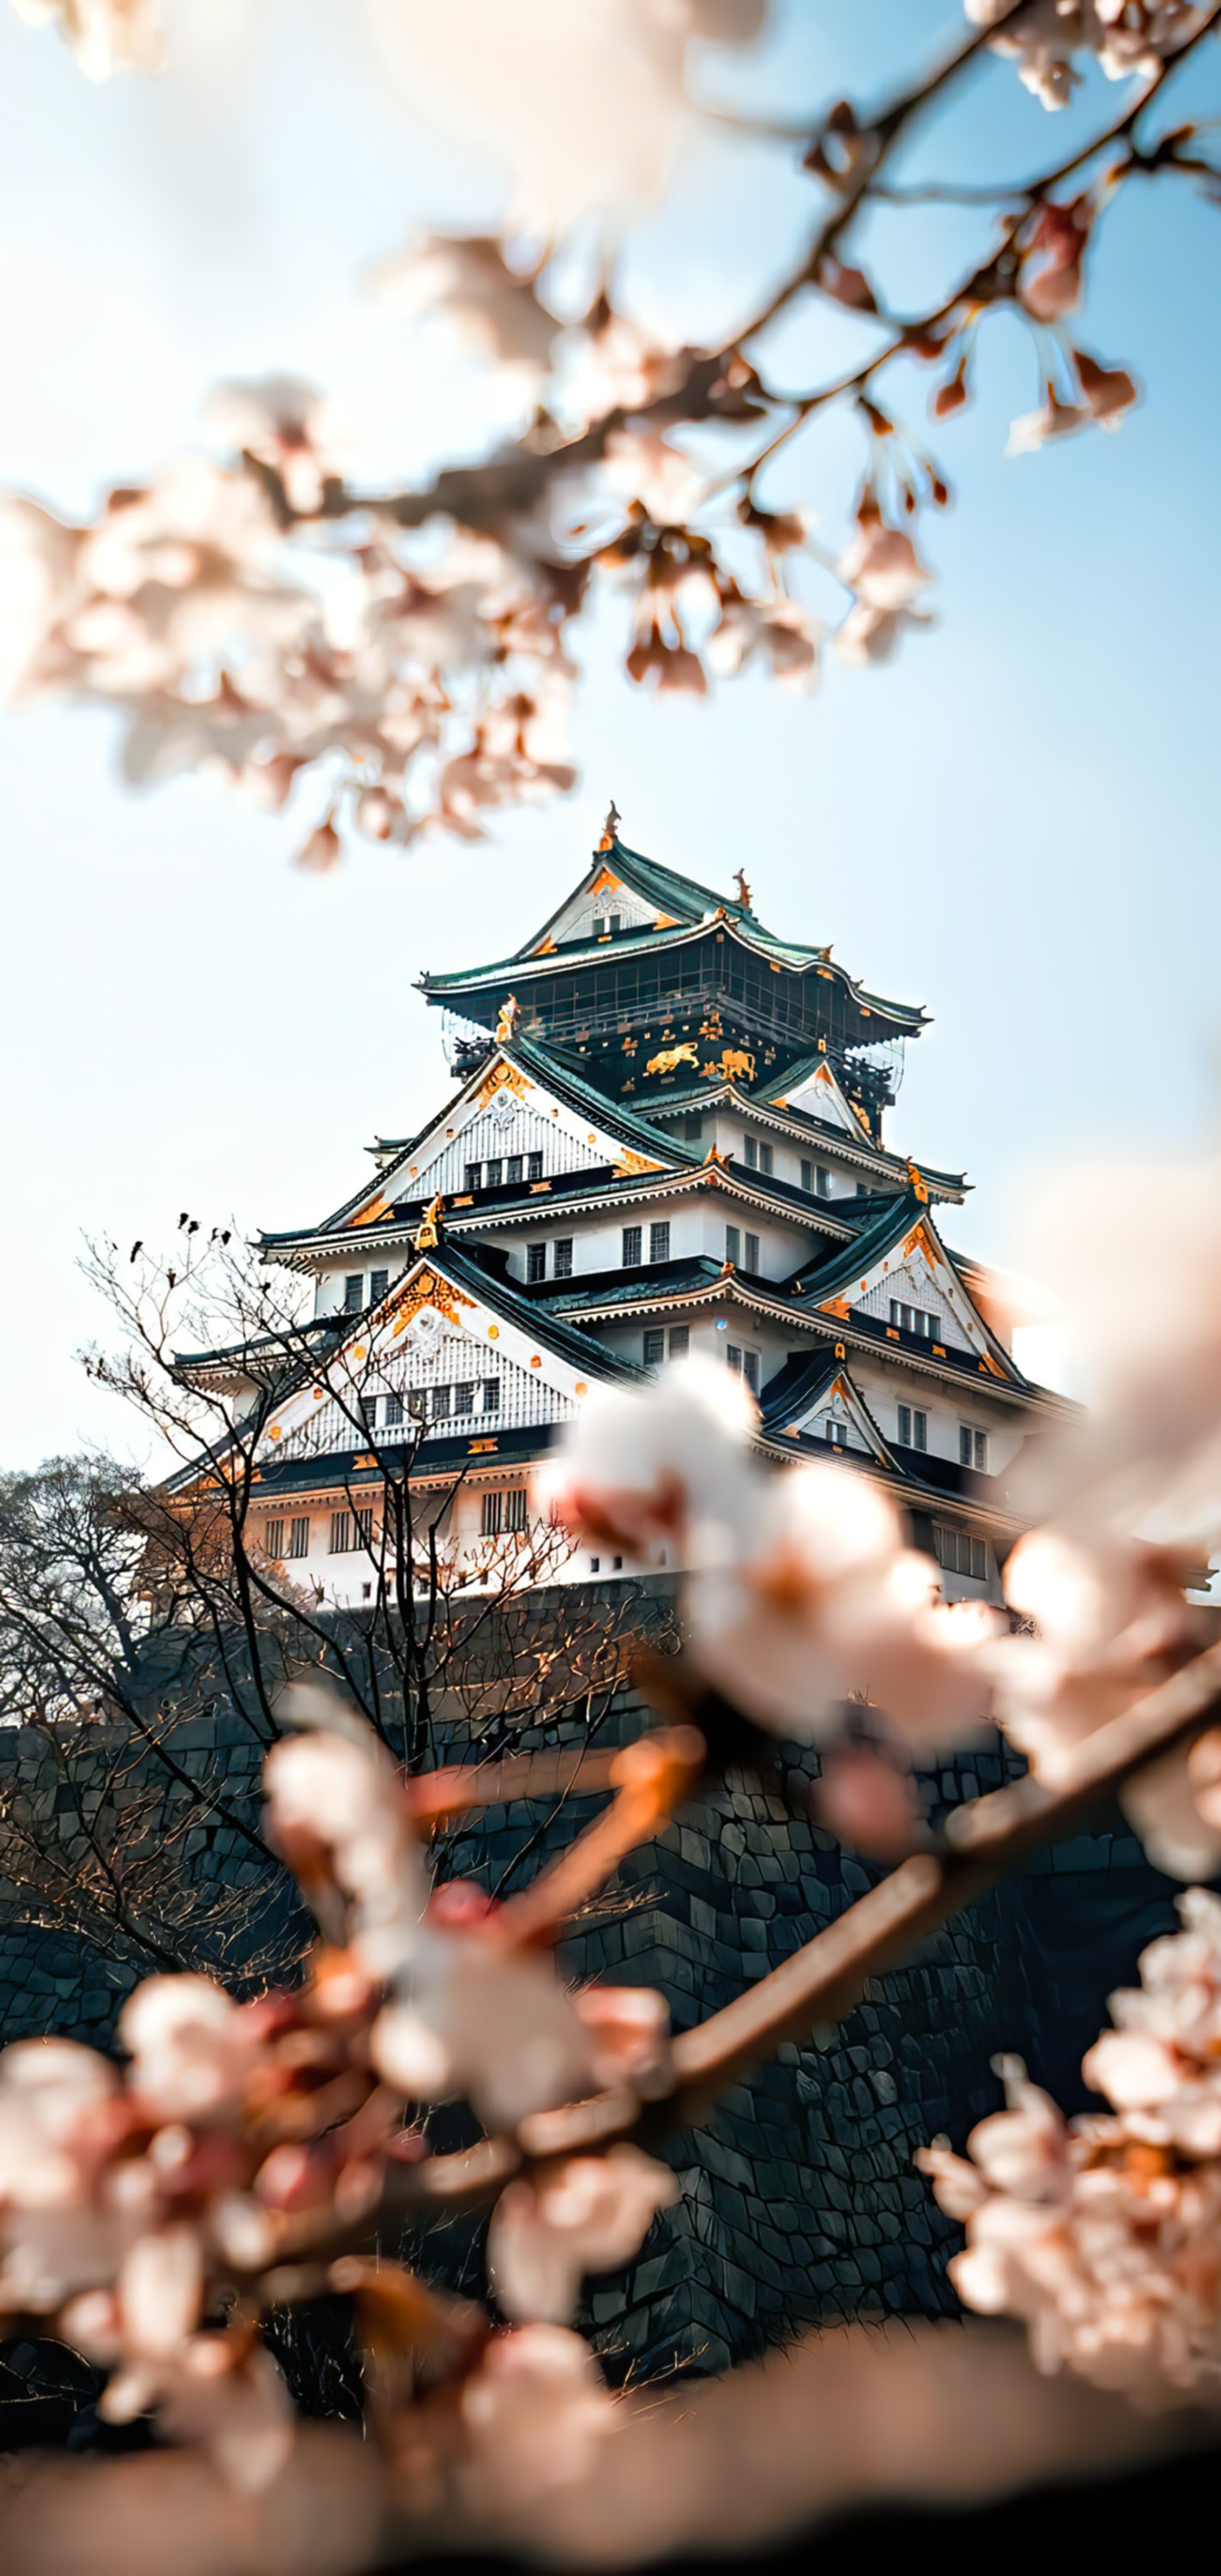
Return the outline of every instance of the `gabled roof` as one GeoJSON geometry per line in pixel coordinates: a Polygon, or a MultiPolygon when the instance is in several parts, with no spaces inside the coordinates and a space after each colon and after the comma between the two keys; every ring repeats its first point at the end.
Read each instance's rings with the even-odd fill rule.
{"type": "Polygon", "coordinates": [[[622,931],[615,945],[635,953],[681,945],[719,920],[739,943],[777,966],[802,974],[812,971],[843,985],[861,1012],[883,1022],[876,1035],[917,1032],[927,1023],[924,1008],[893,1002],[859,985],[841,965],[831,963],[831,950],[781,940],[760,922],[752,909],[628,849],[617,838],[594,855],[590,868],[539,932],[509,957],[482,966],[419,977],[419,988],[438,1001],[551,971],[557,958],[567,967],[605,954],[604,944],[596,938],[556,946],[549,937],[551,924],[596,883],[599,873],[610,873],[665,916],[665,926],[622,931]]]}
{"type": "Polygon", "coordinates": [[[822,1350],[806,1354],[793,1354],[761,1391],[760,1408],[763,1427],[769,1438],[782,1437],[822,1449],[826,1446],[800,1427],[802,1419],[839,1391],[846,1414],[855,1425],[871,1456],[881,1465],[898,1473],[898,1462],[844,1361],[822,1350]]]}
{"type": "Polygon", "coordinates": [[[815,1267],[805,1270],[794,1283],[803,1304],[834,1313],[837,1301],[844,1300],[839,1312],[846,1320],[851,1310],[851,1293],[892,1260],[901,1247],[905,1255],[920,1250],[933,1269],[943,1264],[977,1330],[989,1374],[1023,1390],[1030,1385],[980,1312],[933,1224],[923,1187],[914,1185],[900,1199],[884,1201],[874,1222],[861,1233],[851,1247],[815,1267]]]}

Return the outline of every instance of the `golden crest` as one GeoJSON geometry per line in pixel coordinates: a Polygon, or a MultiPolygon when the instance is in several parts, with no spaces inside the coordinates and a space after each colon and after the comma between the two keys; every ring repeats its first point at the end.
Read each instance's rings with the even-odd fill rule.
{"type": "Polygon", "coordinates": [[[517,1067],[501,1064],[492,1068],[485,1077],[475,1097],[475,1108],[484,1108],[501,1088],[508,1088],[517,1099],[524,1099],[531,1086],[517,1067]]]}
{"type": "Polygon", "coordinates": [[[916,1164],[909,1159],[906,1165],[910,1187],[919,1202],[928,1204],[929,1194],[928,1189],[916,1164]]]}
{"type": "Polygon", "coordinates": [[[495,1043],[502,1044],[510,1042],[514,1035],[519,1014],[519,1007],[515,995],[509,994],[500,1009],[495,1034],[495,1043]]]}
{"type": "Polygon", "coordinates": [[[445,1278],[427,1267],[417,1273],[391,1303],[395,1310],[394,1338],[398,1336],[422,1308],[433,1307],[448,1321],[456,1324],[460,1321],[459,1308],[472,1309],[474,1301],[459,1291],[445,1278]]]}
{"type": "Polygon", "coordinates": [[[665,1167],[660,1162],[644,1156],[629,1149],[625,1149],[621,1157],[612,1168],[615,1177],[629,1177],[638,1174],[661,1170],[665,1167]]]}
{"type": "Polygon", "coordinates": [[[372,1223],[388,1212],[388,1203],[383,1195],[377,1194],[360,1209],[348,1222],[353,1226],[362,1226],[372,1223]]]}

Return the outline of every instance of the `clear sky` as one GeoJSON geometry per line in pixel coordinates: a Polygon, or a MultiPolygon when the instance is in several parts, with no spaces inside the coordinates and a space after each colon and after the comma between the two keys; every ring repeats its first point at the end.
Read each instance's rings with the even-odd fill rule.
{"type": "MultiPolygon", "coordinates": [[[[126,1443],[124,1423],[84,1379],[74,1356],[100,1322],[75,1263],[83,1231],[165,1237],[180,1211],[269,1228],[318,1217],[358,1185],[366,1142],[417,1124],[447,1086],[437,1024],[412,990],[420,969],[461,966],[515,947],[580,873],[612,793],[631,844],[719,885],[744,864],[760,915],[781,932],[822,943],[877,989],[928,1006],[936,1024],[913,1049],[891,1134],[908,1152],[969,1171],[976,1189],[953,1234],[983,1256],[1021,1263],[1021,1198],[1032,1172],[1069,1152],[1180,1151],[1211,1129],[1219,1026],[1215,623],[1221,552],[1216,492],[1221,211],[1164,182],[1118,208],[1100,248],[1087,345],[1135,366],[1149,394],[1118,434],[1005,461],[1007,422],[1038,399],[1030,355],[1008,322],[986,336],[978,404],[938,439],[959,498],[926,543],[939,574],[938,623],[885,671],[830,671],[809,701],[739,680],[708,704],[645,700],[616,674],[613,619],[585,639],[576,797],[499,823],[482,849],[362,850],[326,881],[295,874],[288,860],[313,808],[270,821],[198,780],[135,797],[117,781],[110,719],[55,709],[0,717],[0,814],[4,836],[5,1257],[0,1267],[0,1463],[21,1464],[87,1439],[126,1443]]],[[[216,379],[290,367],[329,387],[360,431],[370,472],[410,471],[479,435],[478,379],[437,362],[409,325],[359,295],[359,273],[418,223],[472,222],[493,210],[496,184],[417,126],[379,84],[347,0],[167,0],[180,66],[167,80],[87,85],[61,45],[0,6],[0,479],[82,512],[182,442],[216,379]]],[[[633,271],[655,314],[708,328],[791,243],[806,185],[758,149],[723,140],[692,152],[673,211],[640,239],[633,271]]],[[[959,24],[951,0],[790,0],[750,94],[783,113],[877,81],[959,24]]],[[[1000,66],[945,130],[943,167],[961,175],[1004,148],[1015,171],[1066,138],[1000,66]]],[[[963,219],[937,215],[895,253],[898,300],[913,299],[963,219]]],[[[812,490],[829,543],[839,543],[849,455],[833,436],[812,490]]],[[[810,309],[793,327],[793,365],[833,356],[854,325],[810,309]]],[[[1190,81],[1193,105],[1221,106],[1216,48],[1190,81]]]]}

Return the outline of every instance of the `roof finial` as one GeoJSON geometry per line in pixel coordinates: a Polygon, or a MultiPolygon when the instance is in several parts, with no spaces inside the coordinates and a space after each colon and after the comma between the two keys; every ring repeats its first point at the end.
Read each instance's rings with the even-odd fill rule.
{"type": "Polygon", "coordinates": [[[613,798],[608,807],[598,848],[600,852],[605,852],[614,846],[621,817],[613,798]]]}
{"type": "Polygon", "coordinates": [[[425,1209],[419,1226],[412,1237],[412,1248],[419,1253],[437,1247],[440,1235],[440,1221],[443,1202],[439,1193],[433,1198],[425,1209]]]}
{"type": "Polygon", "coordinates": [[[520,1007],[514,994],[509,994],[500,1007],[495,1033],[495,1042],[502,1045],[511,1042],[514,1036],[520,1007]]]}
{"type": "Polygon", "coordinates": [[[735,874],[734,880],[738,893],[738,899],[741,906],[748,913],[751,909],[751,889],[743,871],[740,867],[735,874]]]}

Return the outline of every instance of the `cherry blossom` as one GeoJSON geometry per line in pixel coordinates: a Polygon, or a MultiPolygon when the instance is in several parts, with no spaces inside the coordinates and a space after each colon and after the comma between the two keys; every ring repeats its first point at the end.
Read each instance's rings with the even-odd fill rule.
{"type": "Polygon", "coordinates": [[[534,2320],[563,2325],[576,2316],[582,2277],[618,2268],[637,2253],[657,2212],[678,2200],[678,2185],[669,2170],[630,2145],[617,2145],[600,2157],[569,2157],[510,2183],[495,2206],[488,2239],[488,2272],[501,2308],[516,2324],[534,2320]]]}
{"type": "Polygon", "coordinates": [[[119,2425],[152,2410],[168,2439],[206,2445],[231,2487],[253,2493],[268,2485],[286,2463],[293,2444],[293,2417],[286,2387],[271,2357],[248,2330],[197,2332],[204,2286],[199,2240],[193,2227],[178,2226],[138,2239],[124,2259],[113,2291],[98,2290],[72,2300],[60,2318],[62,2333],[86,2355],[112,2369],[98,2406],[103,2419],[119,2425]]]}
{"type": "Polygon", "coordinates": [[[248,2014],[210,1978],[182,1974],[154,1977],[139,1985],[125,2003],[119,2021],[119,2039],[132,2057],[132,2081],[143,2101],[160,2121],[225,2119],[241,2103],[247,2083],[261,2052],[261,2036],[248,2014]]]}
{"type": "Polygon", "coordinates": [[[577,2333],[558,2325],[536,2321],[489,2339],[477,2369],[464,2381],[458,2400],[461,2424],[469,2440],[456,2459],[453,2472],[460,2496],[477,2511],[493,2506],[497,2530],[503,2528],[504,2518],[587,2473],[597,2452],[614,2428],[615,2407],[587,2343],[577,2333]]]}
{"type": "Polygon", "coordinates": [[[906,626],[923,622],[923,613],[916,604],[922,591],[934,577],[920,563],[913,540],[906,531],[886,524],[873,493],[867,491],[858,508],[856,535],[836,566],[840,580],[854,593],[854,604],[835,635],[836,651],[845,661],[859,663],[884,661],[892,655],[906,626]]]}
{"type": "Polygon", "coordinates": [[[17,14],[34,27],[54,23],[71,48],[85,76],[99,83],[120,70],[158,71],[165,61],[165,39],[161,0],[11,0],[17,14]]]}
{"type": "MultiPolygon", "coordinates": [[[[1201,25],[1205,12],[1183,0],[1032,0],[995,35],[994,51],[1016,61],[1021,80],[1050,110],[1066,106],[1080,77],[1072,58],[1080,51],[1094,54],[1107,78],[1154,77],[1166,59],[1201,25]]],[[[989,27],[1003,12],[1006,0],[963,0],[967,16],[976,26],[989,27]]]]}
{"type": "Polygon", "coordinates": [[[269,1836],[309,1893],[334,1886],[352,1906],[351,1937],[354,1954],[371,1976],[388,1977],[412,1957],[428,1891],[417,1844],[396,1770],[370,1730],[352,1718],[347,1734],[335,1731],[346,1722],[342,1706],[332,1694],[300,1686],[280,1698],[279,1715],[311,1730],[285,1739],[271,1749],[264,1767],[269,1836]]]}
{"type": "MultiPolygon", "coordinates": [[[[1037,1624],[1038,1635],[1010,1637],[994,1649],[998,1719],[1038,1776],[1055,1786],[1078,1744],[1165,1679],[1198,1648],[1200,1623],[1183,1592],[1192,1564],[1183,1551],[1050,1524],[1019,1539],[1005,1567],[1005,1594],[1014,1609],[1037,1624]]],[[[1186,1749],[1146,1766],[1121,1794],[1124,1807],[1157,1865],[1182,1878],[1213,1869],[1221,1855],[1221,1837],[1205,1824],[1195,1801],[1186,1749]]]]}
{"type": "Polygon", "coordinates": [[[536,1474],[535,1491],[544,1514],[572,1531],[647,1559],[660,1543],[685,1548],[697,1529],[746,1530],[752,1518],[757,1484],[747,1453],[758,1415],[752,1397],[741,1381],[709,1361],[694,1359],[675,1363],[649,1392],[594,1386],[550,1458],[536,1474]]]}
{"type": "Polygon", "coordinates": [[[1141,1987],[1110,1998],[1117,2027],[1103,2034],[1083,2062],[1086,2080],[1110,2100],[1114,2113],[1066,2122],[1016,2060],[999,2061],[1010,2106],[972,2131],[965,2160],[940,2143],[916,2156],[946,2213],[966,2224],[967,2248],[949,2267],[964,2303],[986,2313],[1011,2313],[1027,2322],[1034,2361],[1047,2372],[1065,2365],[1100,2386],[1124,2390],[1146,2403],[1214,2380],[1221,2367],[1221,2269],[1215,2252],[1221,2219],[1221,2099],[1215,2057],[1221,1975],[1221,1902],[1198,1888],[1179,1900],[1185,1931],[1151,1945],[1141,1957],[1141,1987]]]}
{"type": "Polygon", "coordinates": [[[986,1716],[991,1691],[981,1652],[991,1635],[995,1617],[983,1606],[938,1607],[936,1567],[904,1546],[901,1521],[890,1499],[870,1479],[851,1470],[818,1462],[793,1468],[770,1484],[758,1502],[753,1533],[732,1563],[719,1562],[695,1573],[686,1590],[694,1654],[714,1685],[764,1726],[808,1741],[839,1725],[838,1706],[850,1689],[863,1690],[897,1728],[919,1742],[945,1743],[986,1716]]]}
{"type": "Polygon", "coordinates": [[[466,1932],[422,1934],[403,1996],[387,2004],[372,2028],[369,2048],[380,2075],[410,2100],[435,2101],[462,2095],[490,2130],[515,2127],[525,2116],[597,2089],[590,2038],[547,1957],[504,1950],[482,1925],[466,1932]]]}
{"type": "Polygon", "coordinates": [[[417,234],[395,258],[378,263],[371,280],[376,294],[410,311],[430,314],[449,326],[465,346],[536,383],[548,371],[560,323],[537,299],[534,277],[511,270],[495,238],[417,234]]]}

